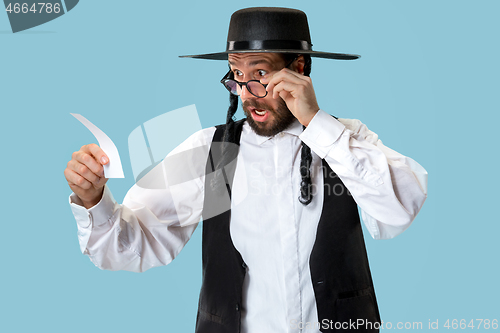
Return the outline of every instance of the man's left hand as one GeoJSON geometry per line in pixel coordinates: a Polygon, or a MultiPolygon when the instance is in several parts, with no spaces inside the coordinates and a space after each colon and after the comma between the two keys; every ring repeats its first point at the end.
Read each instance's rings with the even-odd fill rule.
{"type": "Polygon", "coordinates": [[[285,102],[287,106],[293,114],[299,121],[302,125],[307,126],[319,109],[310,77],[303,75],[291,70],[284,68],[278,72],[265,77],[260,80],[263,84],[268,84],[267,89],[268,93],[272,95],[273,98],[281,97],[285,102]]]}

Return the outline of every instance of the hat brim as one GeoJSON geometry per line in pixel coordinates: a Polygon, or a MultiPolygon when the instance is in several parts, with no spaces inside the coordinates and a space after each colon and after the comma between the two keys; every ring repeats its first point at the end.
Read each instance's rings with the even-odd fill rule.
{"type": "Polygon", "coordinates": [[[279,49],[275,50],[246,50],[228,51],[216,53],[212,53],[195,55],[183,55],[178,57],[183,58],[192,58],[214,60],[228,60],[228,54],[235,53],[289,53],[304,54],[308,54],[312,57],[331,59],[344,60],[354,60],[360,58],[360,55],[339,53],[334,53],[317,51],[307,50],[296,50],[284,49],[282,50],[279,49]]]}

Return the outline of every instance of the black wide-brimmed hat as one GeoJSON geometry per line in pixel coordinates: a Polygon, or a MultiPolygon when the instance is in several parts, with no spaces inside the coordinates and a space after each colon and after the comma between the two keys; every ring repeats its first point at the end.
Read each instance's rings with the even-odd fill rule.
{"type": "Polygon", "coordinates": [[[359,55],[352,54],[336,53],[313,51],[306,14],[299,10],[286,8],[264,7],[256,7],[254,8],[248,8],[236,11],[231,17],[228,33],[226,51],[222,52],[194,55],[185,55],[179,57],[185,57],[216,60],[227,60],[230,53],[256,53],[260,52],[273,53],[287,53],[308,54],[312,57],[346,60],[351,60],[359,58],[359,55]]]}

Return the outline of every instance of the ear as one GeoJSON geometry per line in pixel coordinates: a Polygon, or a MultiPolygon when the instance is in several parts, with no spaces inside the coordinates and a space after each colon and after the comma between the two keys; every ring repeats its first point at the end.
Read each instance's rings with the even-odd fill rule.
{"type": "Polygon", "coordinates": [[[300,74],[304,74],[304,70],[305,64],[304,56],[302,55],[300,55],[296,58],[298,59],[294,62],[297,64],[293,67],[295,67],[295,71],[299,73],[300,74]]]}

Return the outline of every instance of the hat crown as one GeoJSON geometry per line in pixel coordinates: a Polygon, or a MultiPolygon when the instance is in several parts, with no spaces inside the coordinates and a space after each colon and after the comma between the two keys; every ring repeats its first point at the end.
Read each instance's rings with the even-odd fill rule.
{"type": "Polygon", "coordinates": [[[230,53],[283,53],[306,54],[315,57],[331,59],[350,60],[359,58],[359,55],[351,54],[313,51],[312,46],[307,18],[306,14],[302,11],[295,9],[275,7],[253,7],[239,10],[233,13],[230,21],[226,46],[226,50],[222,52],[193,55],[186,55],[180,57],[186,57],[217,60],[227,60],[230,53]]]}
{"type": "Polygon", "coordinates": [[[305,41],[311,43],[309,28],[306,14],[299,10],[286,8],[270,7],[257,7],[253,8],[248,8],[236,11],[231,17],[228,33],[227,42],[265,40],[305,41]]]}

